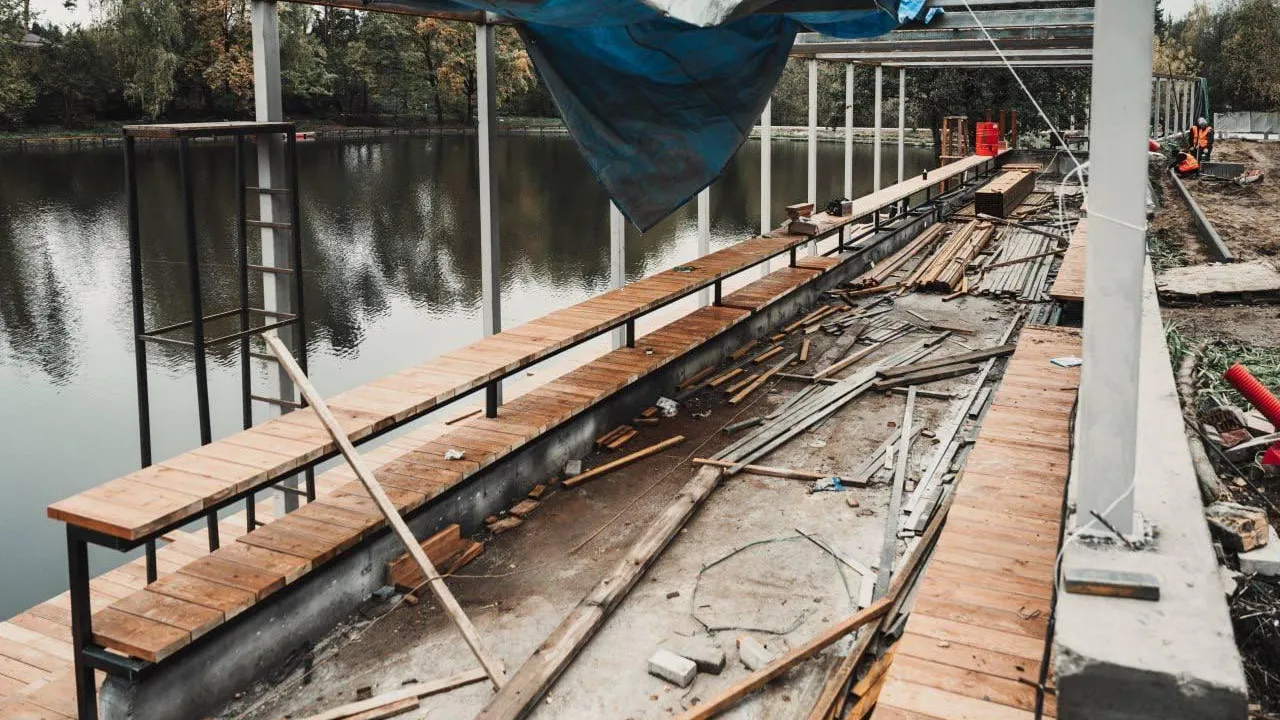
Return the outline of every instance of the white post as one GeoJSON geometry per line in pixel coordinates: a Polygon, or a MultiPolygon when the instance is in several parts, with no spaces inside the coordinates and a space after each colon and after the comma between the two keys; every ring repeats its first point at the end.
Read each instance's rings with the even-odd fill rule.
{"type": "MultiPolygon", "coordinates": [[[[704,189],[697,195],[698,258],[704,257],[710,253],[710,187],[704,189]]],[[[711,304],[711,292],[710,288],[704,288],[699,295],[699,303],[702,308],[711,304]]]]}
{"type": "MultiPolygon", "coordinates": [[[[622,288],[626,283],[625,252],[626,231],[624,216],[614,203],[610,202],[610,254],[611,288],[622,288]]],[[[618,328],[613,333],[613,345],[614,349],[626,346],[626,328],[618,328]]]]}
{"type": "Polygon", "coordinates": [[[1159,78],[1153,78],[1151,85],[1151,92],[1149,93],[1152,103],[1151,124],[1152,128],[1151,137],[1158,139],[1161,137],[1159,125],[1159,118],[1160,96],[1161,82],[1159,78]]]}
{"type": "MultiPolygon", "coordinates": [[[[281,89],[279,28],[278,10],[275,0],[253,0],[251,7],[251,32],[254,74],[255,118],[258,122],[278,122],[284,120],[281,89]]],[[[286,188],[288,175],[285,158],[285,138],[271,135],[256,142],[258,187],[286,188]]],[[[287,231],[277,232],[267,226],[260,229],[262,266],[267,267],[288,266],[291,262],[293,237],[287,231]]],[[[263,310],[290,313],[295,311],[289,280],[280,281],[274,273],[262,272],[263,310]]],[[[276,364],[275,371],[267,373],[263,395],[289,401],[297,401],[296,387],[283,368],[276,364]]],[[[291,199],[281,194],[261,193],[258,200],[259,219],[268,222],[285,221],[291,199]]],[[[297,493],[282,491],[275,493],[275,512],[277,517],[297,509],[299,503],[297,493]]],[[[280,328],[278,335],[293,354],[300,354],[294,328],[280,328]]],[[[281,486],[298,488],[298,478],[294,477],[280,482],[281,486]]],[[[267,404],[266,417],[278,416],[281,408],[267,404]]]]}
{"type": "Polygon", "coordinates": [[[1089,176],[1089,236],[1086,261],[1082,375],[1080,392],[1077,505],[1080,522],[1092,521],[1091,511],[1100,513],[1121,533],[1134,531],[1134,497],[1130,489],[1134,480],[1145,243],[1145,194],[1148,162],[1143,135],[1149,95],[1141,91],[1151,79],[1153,0],[1097,0],[1095,12],[1094,68],[1106,70],[1093,72],[1091,124],[1092,164],[1089,176]]]}
{"type": "Polygon", "coordinates": [[[898,138],[897,157],[897,181],[900,185],[905,180],[905,161],[904,157],[905,149],[905,110],[906,88],[906,68],[899,68],[898,138]]]}
{"type": "MultiPolygon", "coordinates": [[[[765,235],[772,231],[771,220],[771,188],[772,183],[771,166],[771,98],[765,105],[760,120],[760,235],[765,235]]],[[[770,260],[761,264],[760,276],[763,277],[770,272],[770,260]]]]}
{"type": "Polygon", "coordinates": [[[1166,135],[1174,133],[1174,127],[1172,113],[1174,89],[1174,82],[1171,78],[1167,83],[1164,95],[1165,111],[1164,109],[1165,125],[1165,131],[1166,135]]]}
{"type": "MultiPolygon", "coordinates": [[[[818,105],[817,95],[818,83],[818,64],[816,59],[809,59],[808,64],[808,157],[807,168],[808,172],[807,201],[815,204],[815,212],[818,201],[817,192],[817,139],[818,105]]],[[[815,238],[809,245],[810,254],[814,256],[817,252],[817,242],[815,238]]]]}
{"type": "Polygon", "coordinates": [[[873,191],[881,190],[881,155],[882,121],[883,67],[877,64],[875,71],[874,125],[873,142],[873,191]]]}
{"type": "Polygon", "coordinates": [[[843,195],[849,199],[853,199],[853,103],[855,79],[853,63],[845,63],[845,127],[844,150],[844,172],[843,195]]]}
{"type": "Polygon", "coordinates": [[[1193,81],[1186,81],[1186,94],[1184,99],[1185,115],[1187,119],[1186,122],[1187,128],[1196,121],[1196,117],[1194,113],[1194,97],[1195,85],[1193,81]]]}
{"type": "MultiPolygon", "coordinates": [[[[497,125],[495,50],[495,26],[487,23],[476,23],[477,121],[477,142],[478,148],[481,275],[481,302],[483,334],[487,336],[501,332],[501,287],[497,174],[493,151],[494,137],[497,125]]],[[[502,404],[502,383],[498,382],[496,388],[498,405],[502,404]]]]}

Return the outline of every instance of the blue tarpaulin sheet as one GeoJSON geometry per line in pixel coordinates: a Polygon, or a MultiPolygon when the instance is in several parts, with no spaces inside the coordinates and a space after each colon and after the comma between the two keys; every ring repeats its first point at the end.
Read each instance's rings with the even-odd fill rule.
{"type": "Polygon", "coordinates": [[[733,16],[738,0],[389,0],[385,3],[435,11],[487,11],[515,20],[536,68],[549,89],[567,127],[591,169],[623,214],[641,230],[647,230],[715,180],[748,136],[781,75],[797,32],[808,30],[848,39],[881,35],[923,15],[925,0],[878,0],[877,9],[733,16]]]}

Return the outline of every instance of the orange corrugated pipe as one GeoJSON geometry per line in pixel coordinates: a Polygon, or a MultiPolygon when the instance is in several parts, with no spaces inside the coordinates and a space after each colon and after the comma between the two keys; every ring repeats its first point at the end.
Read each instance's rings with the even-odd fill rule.
{"type": "Polygon", "coordinates": [[[1270,421],[1273,425],[1280,426],[1280,400],[1260,382],[1240,363],[1234,363],[1224,374],[1224,379],[1229,383],[1270,421]]]}

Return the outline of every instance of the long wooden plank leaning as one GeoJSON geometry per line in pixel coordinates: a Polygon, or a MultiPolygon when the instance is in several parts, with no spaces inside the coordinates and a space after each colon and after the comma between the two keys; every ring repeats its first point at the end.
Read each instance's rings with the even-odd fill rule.
{"type": "Polygon", "coordinates": [[[573,488],[608,472],[657,453],[684,440],[684,436],[677,435],[673,437],[577,475],[564,481],[563,486],[573,488]]]}
{"type": "Polygon", "coordinates": [[[484,669],[495,689],[501,689],[505,680],[505,671],[500,661],[489,655],[472,624],[363,458],[356,450],[320,395],[287,349],[274,333],[264,333],[262,337],[339,447],[341,452],[392,528],[422,571],[433,594],[462,634],[466,642],[484,669]]]}

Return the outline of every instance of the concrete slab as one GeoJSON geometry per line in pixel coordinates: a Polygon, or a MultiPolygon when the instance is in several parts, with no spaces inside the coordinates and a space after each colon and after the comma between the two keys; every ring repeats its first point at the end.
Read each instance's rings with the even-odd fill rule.
{"type": "Polygon", "coordinates": [[[1142,333],[1139,456],[1134,488],[1136,509],[1159,530],[1153,547],[1137,552],[1073,541],[1066,544],[1063,566],[1152,573],[1160,578],[1161,596],[1158,602],[1064,594],[1058,596],[1054,647],[1059,716],[1095,720],[1237,720],[1247,715],[1247,687],[1223,593],[1222,583],[1187,446],[1152,276],[1147,270],[1142,333]]]}
{"type": "Polygon", "coordinates": [[[1247,574],[1257,574],[1272,577],[1280,577],[1280,538],[1274,528],[1269,528],[1269,539],[1266,545],[1251,551],[1239,553],[1238,558],[1241,572],[1247,574]]]}

